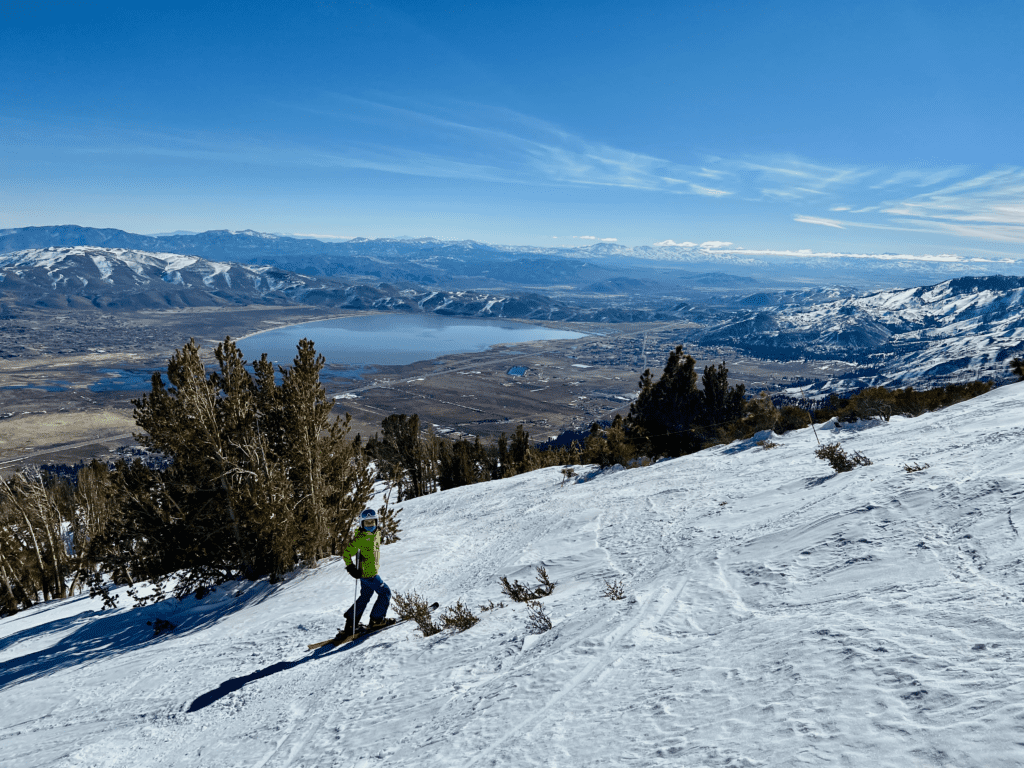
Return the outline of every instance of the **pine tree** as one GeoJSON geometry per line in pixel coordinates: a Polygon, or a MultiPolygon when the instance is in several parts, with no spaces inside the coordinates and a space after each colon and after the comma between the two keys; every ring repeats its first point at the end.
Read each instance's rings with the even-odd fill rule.
{"type": "Polygon", "coordinates": [[[699,426],[703,406],[701,394],[696,385],[695,359],[684,353],[680,345],[669,356],[659,381],[655,382],[648,368],[640,378],[640,391],[631,406],[627,422],[628,429],[647,444],[652,455],[680,455],[698,450],[702,444],[701,436],[695,428],[699,426]]]}
{"type": "Polygon", "coordinates": [[[477,438],[474,444],[464,440],[453,441],[439,441],[438,481],[441,491],[479,482],[490,478],[490,471],[486,453],[477,438]]]}
{"type": "Polygon", "coordinates": [[[172,459],[169,467],[156,473],[124,465],[118,472],[127,520],[119,520],[103,538],[106,558],[123,559],[127,538],[145,542],[120,567],[152,579],[155,573],[183,570],[176,593],[237,575],[277,574],[337,551],[371,492],[371,481],[359,449],[347,437],[350,419],[330,419],[332,405],[318,379],[324,362],[308,339],[300,342],[293,366],[280,371],[281,385],[265,355],[249,371],[239,349],[229,338],[214,350],[219,369],[207,376],[194,340],[170,358],[167,374],[170,388],[155,374],[151,392],[135,402],[136,422],[145,432],[137,436],[141,444],[172,459]]]}
{"type": "Polygon", "coordinates": [[[512,438],[508,453],[508,457],[511,473],[516,475],[530,471],[535,468],[535,452],[531,446],[528,434],[521,423],[512,438]]]}
{"type": "Polygon", "coordinates": [[[718,428],[742,418],[744,414],[745,385],[741,384],[730,386],[728,382],[728,371],[724,362],[716,366],[705,367],[702,378],[702,412],[699,420],[708,427],[703,432],[706,437],[714,435],[718,428]]]}
{"type": "Polygon", "coordinates": [[[372,441],[373,447],[367,446],[374,458],[388,470],[387,474],[400,480],[399,502],[425,495],[430,492],[435,473],[429,452],[423,444],[420,432],[420,421],[418,415],[393,414],[383,419],[380,438],[372,441]]]}

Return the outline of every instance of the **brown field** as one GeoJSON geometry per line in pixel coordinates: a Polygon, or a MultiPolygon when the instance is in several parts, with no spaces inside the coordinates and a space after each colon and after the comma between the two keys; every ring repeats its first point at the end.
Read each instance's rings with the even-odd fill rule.
{"type": "MultiPolygon", "coordinates": [[[[0,358],[0,469],[10,470],[24,463],[63,462],[108,457],[117,446],[133,443],[132,400],[148,390],[147,372],[165,369],[169,355],[193,337],[202,344],[206,358],[212,362],[212,348],[227,335],[236,338],[283,325],[356,313],[324,314],[322,309],[251,307],[241,309],[198,309],[124,314],[78,313],[71,317],[46,315],[0,323],[0,338],[19,337],[20,351],[6,345],[0,358]],[[136,388],[99,392],[89,389],[123,368],[139,372],[136,388]]],[[[459,354],[399,367],[380,366],[360,379],[344,378],[345,370],[328,363],[323,379],[328,395],[336,400],[336,413],[353,415],[353,431],[367,437],[379,431],[381,419],[392,413],[418,413],[424,426],[443,434],[490,439],[522,423],[535,440],[542,440],[568,429],[586,429],[594,421],[612,418],[616,412],[625,412],[645,366],[658,373],[670,351],[694,326],[679,322],[656,324],[544,324],[594,334],[583,339],[499,346],[482,353],[459,354]],[[513,365],[527,368],[525,376],[508,375],[513,365]]],[[[826,362],[781,363],[745,358],[726,348],[705,349],[684,345],[701,366],[726,360],[732,381],[743,381],[751,391],[782,386],[797,378],[824,374],[826,362]]]]}

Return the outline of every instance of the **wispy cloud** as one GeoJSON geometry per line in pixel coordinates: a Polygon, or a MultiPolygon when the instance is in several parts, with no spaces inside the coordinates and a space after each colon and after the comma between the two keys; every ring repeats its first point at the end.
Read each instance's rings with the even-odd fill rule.
{"type": "Polygon", "coordinates": [[[752,187],[758,190],[765,197],[795,200],[810,197],[819,197],[844,189],[858,186],[866,179],[877,174],[877,169],[845,165],[826,165],[791,156],[775,156],[766,158],[720,159],[720,164],[742,178],[749,179],[752,187]]]}
{"type": "Polygon", "coordinates": [[[403,106],[333,94],[316,104],[275,104],[276,108],[316,116],[317,130],[291,132],[288,139],[268,137],[262,138],[198,131],[170,133],[134,131],[120,126],[76,132],[54,142],[79,154],[135,156],[284,167],[310,167],[367,170],[408,176],[544,186],[573,186],[606,187],[716,198],[729,197],[735,190],[709,182],[727,178],[730,174],[588,139],[541,120],[509,110],[474,104],[403,106]]]}
{"type": "Polygon", "coordinates": [[[1024,169],[1011,168],[991,172],[965,179],[940,189],[920,194],[888,205],[882,211],[917,229],[971,238],[1003,242],[1024,243],[1024,169]]]}
{"type": "Polygon", "coordinates": [[[845,229],[845,224],[837,220],[803,215],[794,215],[794,221],[801,223],[808,223],[840,229],[845,229]]]}
{"type": "Polygon", "coordinates": [[[507,109],[456,102],[437,104],[387,103],[387,96],[376,101],[323,93],[316,104],[276,104],[277,109],[316,117],[296,123],[313,127],[276,136],[203,131],[140,131],[114,123],[108,125],[30,124],[0,116],[0,131],[12,138],[17,148],[28,146],[42,155],[64,154],[181,159],[204,164],[229,163],[283,168],[363,171],[413,177],[494,184],[578,188],[604,188],[706,198],[707,205],[756,204],[775,212],[780,220],[841,230],[854,228],[929,233],[944,238],[1024,244],[1024,169],[974,170],[961,166],[888,169],[880,166],[820,162],[792,155],[704,156],[691,163],[592,140],[545,121],[507,109]]]}
{"type": "Polygon", "coordinates": [[[900,171],[889,176],[885,179],[870,188],[875,189],[881,189],[894,186],[905,186],[924,187],[937,185],[956,177],[965,175],[970,169],[966,166],[959,165],[937,170],[921,169],[909,169],[900,171]]]}

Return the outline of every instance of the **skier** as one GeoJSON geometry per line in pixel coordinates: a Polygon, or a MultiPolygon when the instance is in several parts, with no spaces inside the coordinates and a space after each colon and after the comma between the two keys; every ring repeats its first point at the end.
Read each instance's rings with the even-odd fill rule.
{"type": "Polygon", "coordinates": [[[360,515],[360,527],[352,541],[341,553],[346,565],[346,569],[351,576],[360,580],[360,592],[354,604],[345,614],[346,626],[339,633],[339,638],[353,636],[359,625],[359,621],[372,595],[376,593],[377,599],[371,612],[368,631],[373,631],[395,623],[394,619],[385,619],[391,597],[391,591],[378,574],[380,563],[380,534],[378,528],[378,513],[372,509],[366,509],[360,515]]]}

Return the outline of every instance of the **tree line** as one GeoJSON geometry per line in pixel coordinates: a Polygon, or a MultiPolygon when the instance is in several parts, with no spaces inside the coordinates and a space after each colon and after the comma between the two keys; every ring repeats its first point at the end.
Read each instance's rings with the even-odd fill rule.
{"type": "MultiPolygon", "coordinates": [[[[249,366],[230,337],[213,350],[217,365],[208,373],[193,340],[169,358],[165,383],[160,373],[153,374],[150,392],[133,402],[139,443],[164,459],[155,465],[121,459],[111,466],[94,461],[69,478],[46,472],[22,472],[0,482],[0,615],[86,589],[112,606],[111,584],[126,585],[137,603],[202,592],[232,578],[276,577],[339,551],[349,542],[357,515],[370,499],[374,480],[385,480],[401,501],[439,491],[552,466],[635,464],[689,453],[768,430],[780,433],[811,424],[811,410],[790,403],[777,407],[766,393],[748,399],[744,384],[730,384],[725,363],[704,367],[699,384],[695,360],[676,346],[657,381],[647,369],[627,415],[617,415],[611,424],[593,424],[585,437],[560,444],[536,445],[522,425],[492,442],[447,439],[422,430],[418,415],[391,414],[364,444],[359,435],[350,438],[350,417],[331,418],[332,404],[319,380],[324,361],[309,340],[300,341],[292,366],[275,368],[264,355],[249,366]]],[[[989,391],[991,382],[975,382],[926,390],[870,388],[847,397],[831,396],[813,409],[814,421],[917,415],[989,391]]],[[[398,512],[386,503],[381,518],[386,542],[399,538],[398,512]]],[[[1010,368],[1024,380],[1024,362],[1015,357],[1010,368]]]]}
{"type": "Polygon", "coordinates": [[[159,372],[152,376],[151,392],[133,402],[139,443],[169,460],[160,468],[122,460],[110,467],[96,461],[80,470],[74,482],[44,473],[21,473],[0,482],[0,611],[7,613],[85,588],[112,604],[108,581],[129,586],[129,593],[140,603],[172,595],[180,597],[234,578],[278,577],[295,567],[338,552],[349,540],[355,519],[370,497],[373,480],[363,451],[349,435],[349,418],[331,419],[332,405],[319,381],[324,361],[309,340],[300,341],[292,367],[275,369],[264,355],[249,368],[235,344],[229,338],[215,348],[216,369],[208,374],[193,340],[169,359],[166,386],[159,372]]]}

